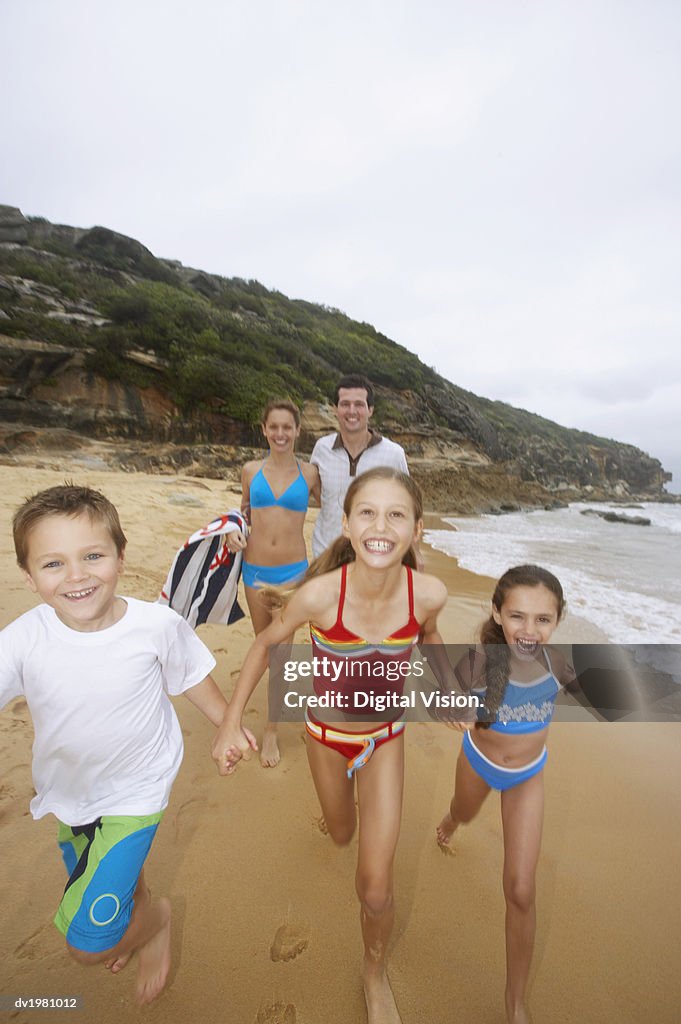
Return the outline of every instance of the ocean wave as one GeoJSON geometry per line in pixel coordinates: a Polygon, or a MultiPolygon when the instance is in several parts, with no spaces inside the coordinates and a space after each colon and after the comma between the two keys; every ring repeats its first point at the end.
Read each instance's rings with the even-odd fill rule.
{"type": "Polygon", "coordinates": [[[579,514],[583,508],[611,508],[605,504],[579,503],[562,510],[513,513],[505,516],[449,517],[443,519],[457,530],[428,530],[423,538],[436,549],[456,558],[462,567],[478,574],[497,578],[511,566],[530,562],[540,564],[558,576],[565,590],[569,609],[599,627],[614,643],[681,643],[681,554],[678,543],[668,535],[681,532],[681,507],[647,504],[644,513],[634,509],[630,514],[645,514],[653,521],[651,528],[605,523],[600,519],[579,514]]]}

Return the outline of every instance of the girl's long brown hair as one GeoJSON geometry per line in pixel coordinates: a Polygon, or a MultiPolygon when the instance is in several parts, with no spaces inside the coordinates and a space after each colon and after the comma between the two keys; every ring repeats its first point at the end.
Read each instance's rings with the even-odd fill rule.
{"type": "MultiPolygon", "coordinates": [[[[281,607],[299,587],[309,580],[325,574],[354,561],[356,557],[349,538],[340,535],[319,557],[311,562],[303,577],[292,587],[272,587],[262,588],[261,594],[271,608],[281,607]]],[[[412,501],[415,523],[423,517],[423,503],[420,489],[409,475],[389,467],[376,467],[362,474],[354,479],[347,490],[343,506],[344,516],[349,517],[356,497],[363,487],[375,481],[393,481],[399,483],[407,492],[412,501]]],[[[417,563],[415,550],[411,545],[403,556],[402,563],[416,571],[417,563]]]]}
{"type": "MultiPolygon", "coordinates": [[[[485,650],[485,710],[491,721],[477,723],[479,728],[488,728],[498,711],[509,679],[511,651],[505,639],[502,627],[491,615],[481,628],[480,638],[485,650]]],[[[562,617],[565,607],[565,602],[561,584],[551,572],[535,565],[528,564],[510,568],[498,581],[492,599],[492,604],[499,613],[511,589],[520,586],[544,586],[555,596],[558,608],[558,620],[562,617]]]]}

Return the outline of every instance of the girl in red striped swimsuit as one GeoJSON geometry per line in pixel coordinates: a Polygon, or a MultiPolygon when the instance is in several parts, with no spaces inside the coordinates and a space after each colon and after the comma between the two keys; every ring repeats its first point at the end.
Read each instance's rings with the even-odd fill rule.
{"type": "Polygon", "coordinates": [[[391,708],[363,723],[364,710],[354,707],[353,695],[359,690],[377,693],[401,690],[408,668],[403,669],[399,682],[387,684],[382,671],[368,684],[366,674],[352,672],[352,663],[360,659],[370,664],[407,663],[418,637],[426,644],[443,643],[437,630],[437,616],[447,600],[446,588],[437,578],[416,572],[414,548],[422,529],[422,504],[419,489],[407,475],[388,468],[376,468],[354,479],[344,501],[343,534],[309,568],[302,582],[268,628],[258,635],[246,658],[213,752],[223,774],[231,774],[241,758],[247,756],[252,743],[240,725],[246,703],[267,667],[269,648],[282,643],[306,622],[310,624],[314,654],[345,666],[332,685],[327,677],[314,679],[317,695],[332,689],[343,711],[319,708],[307,720],[307,750],[311,772],[329,834],[338,845],[348,845],[356,829],[355,779],[360,822],[356,882],[364,947],[363,977],[369,1024],[399,1024],[400,1018],[386,972],[386,952],[394,921],[392,881],[394,857],[400,828],[404,765],[404,723],[399,721],[400,710],[391,708]]]}

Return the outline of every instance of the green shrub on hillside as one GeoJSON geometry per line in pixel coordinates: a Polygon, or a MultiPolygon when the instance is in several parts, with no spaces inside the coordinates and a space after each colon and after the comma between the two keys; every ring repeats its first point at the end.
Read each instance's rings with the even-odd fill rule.
{"type": "Polygon", "coordinates": [[[239,362],[228,363],[213,355],[205,354],[193,354],[179,360],[176,350],[171,361],[171,388],[174,399],[185,412],[191,412],[204,407],[209,407],[250,425],[258,425],[263,407],[273,395],[291,395],[291,390],[284,379],[273,370],[267,371],[239,362]]]}
{"type": "Polygon", "coordinates": [[[129,348],[149,349],[162,356],[167,355],[172,344],[183,341],[191,344],[192,338],[211,326],[211,309],[208,301],[184,289],[159,282],[144,281],[128,287],[113,289],[101,303],[104,314],[126,330],[129,348]]]}
{"type": "Polygon", "coordinates": [[[157,259],[141,243],[103,227],[94,227],[85,233],[75,244],[74,248],[78,255],[112,268],[135,273],[152,280],[170,283],[176,281],[176,274],[165,264],[157,259]]]}
{"type": "Polygon", "coordinates": [[[152,386],[158,386],[162,379],[152,370],[124,358],[125,346],[118,346],[113,343],[113,337],[107,342],[100,342],[86,353],[84,360],[85,369],[109,380],[129,384],[142,389],[152,386]]]}

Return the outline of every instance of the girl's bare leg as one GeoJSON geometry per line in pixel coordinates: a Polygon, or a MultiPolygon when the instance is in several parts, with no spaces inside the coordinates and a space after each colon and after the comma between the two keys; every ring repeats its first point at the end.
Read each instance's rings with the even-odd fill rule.
{"type": "Polygon", "coordinates": [[[306,733],[306,745],[309,765],[322,812],[329,835],[337,845],[347,845],[353,837],[356,826],[356,814],[354,794],[354,781],[348,779],[346,774],[347,764],[346,759],[336,751],[325,746],[306,733]]]}
{"type": "Polygon", "coordinates": [[[504,838],[504,869],[503,882],[506,905],[506,950],[507,976],[505,997],[508,1024],[528,1024],[529,1020],[525,1003],[527,984],[533,951],[536,925],[535,894],[535,877],[541,842],[544,802],[543,771],[528,780],[502,793],[501,803],[504,838]]]}
{"type": "Polygon", "coordinates": [[[404,768],[404,738],[402,734],[379,748],[357,775],[359,810],[359,845],[356,887],[360,902],[360,917],[364,947],[363,976],[369,1024],[400,1024],[401,1020],[386,972],[386,955],[394,921],[393,880],[393,863],[399,835],[402,805],[404,768]]]}
{"type": "Polygon", "coordinates": [[[450,808],[436,828],[437,842],[442,846],[447,845],[457,827],[461,824],[469,823],[477,814],[490,791],[490,787],[472,768],[463,750],[461,750],[457,762],[455,780],[455,791],[450,804],[450,808]]]}
{"type": "MultiPolygon", "coordinates": [[[[272,618],[271,610],[261,601],[259,590],[248,586],[244,586],[246,598],[254,630],[256,636],[271,624],[272,618]]],[[[260,760],[263,767],[277,767],[281,757],[278,745],[277,723],[267,720],[265,727],[260,754],[260,760]]]]}
{"type": "Polygon", "coordinates": [[[135,892],[135,903],[128,928],[119,943],[113,948],[102,953],[87,953],[66,944],[71,956],[78,962],[85,965],[105,963],[115,974],[124,967],[134,952],[138,953],[137,999],[141,1004],[148,1003],[158,996],[165,985],[170,967],[170,923],[171,913],[169,900],[161,898],[156,906],[152,905],[149,891],[144,880],[144,872],[141,872],[135,892]]]}

